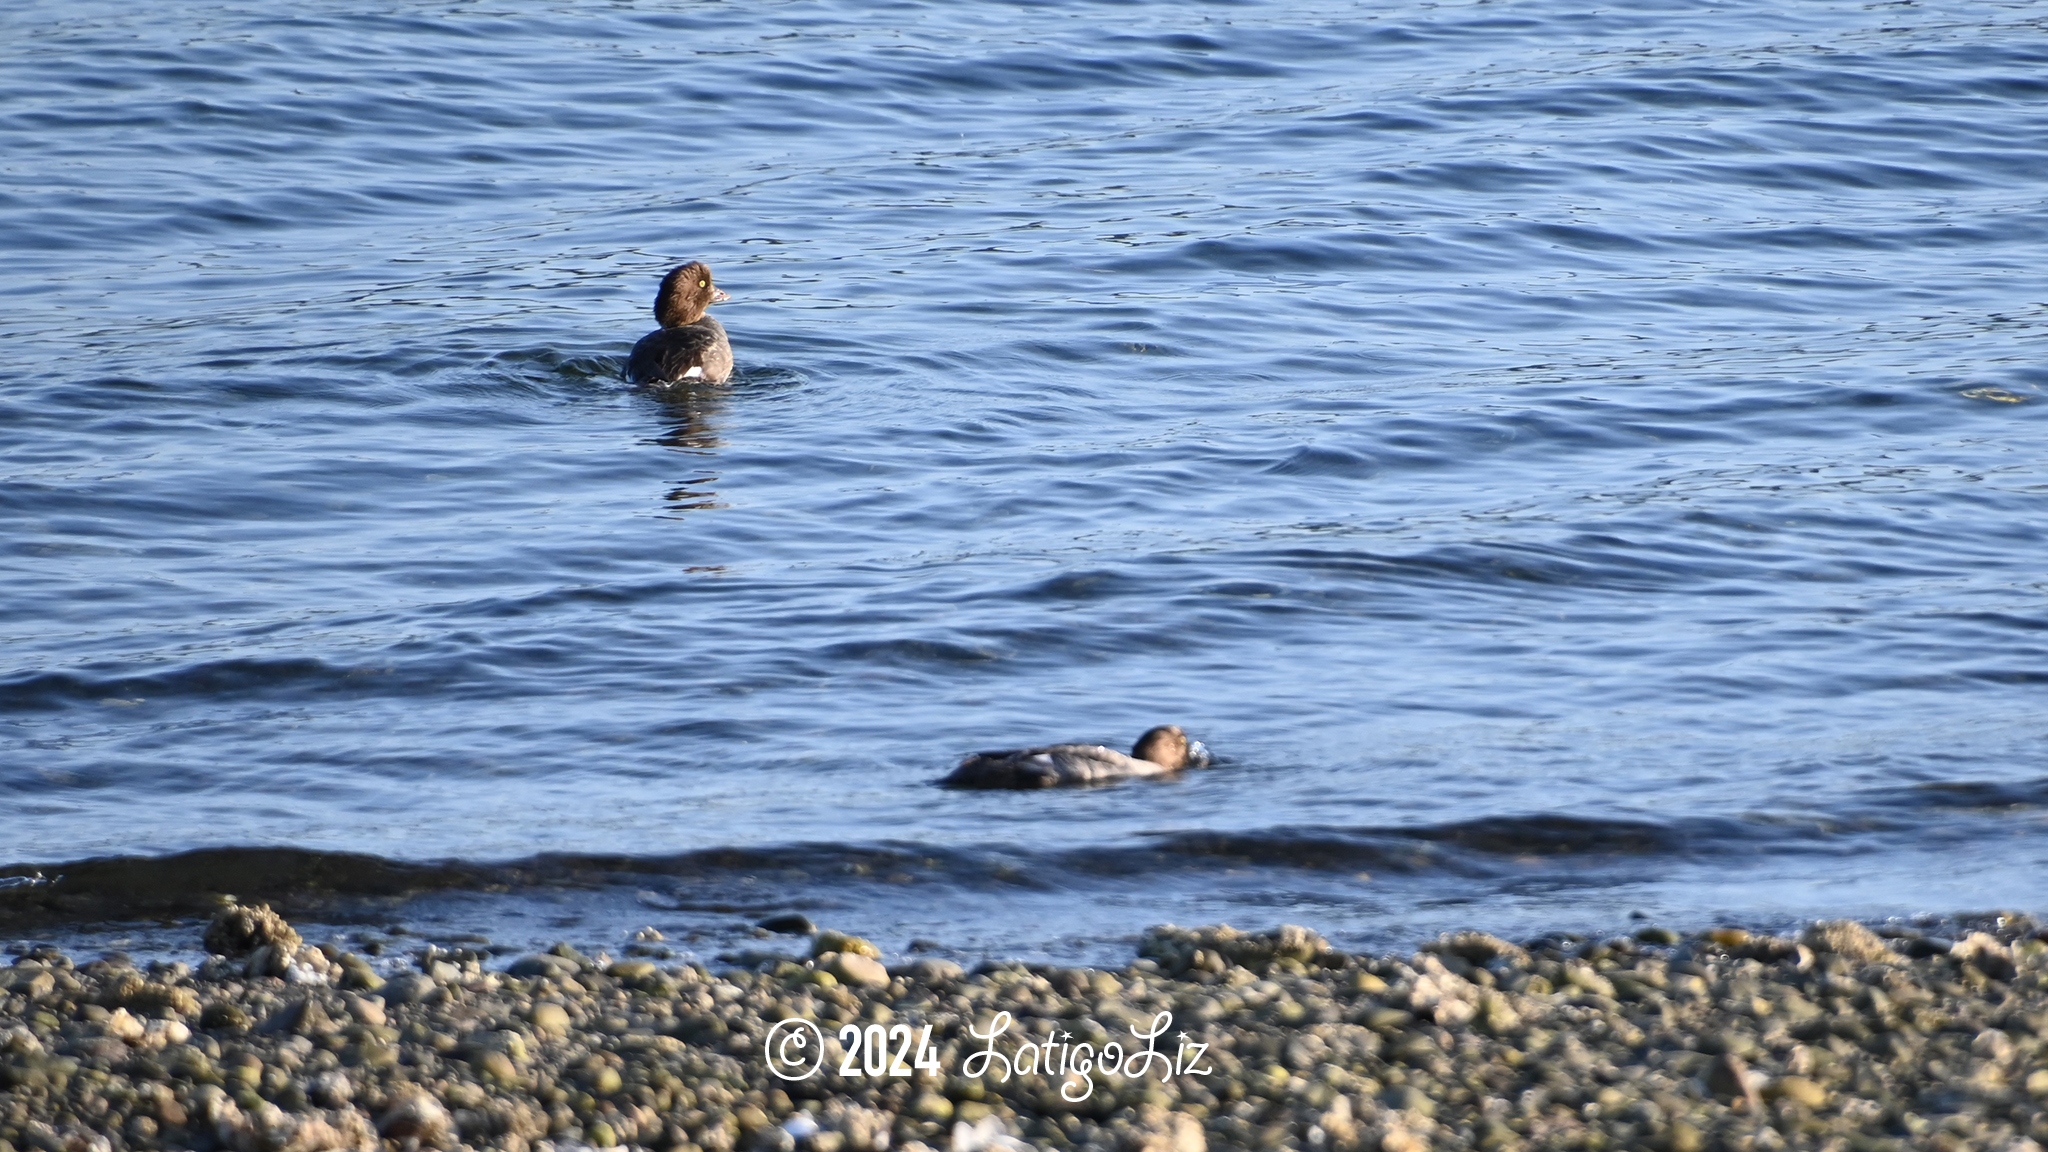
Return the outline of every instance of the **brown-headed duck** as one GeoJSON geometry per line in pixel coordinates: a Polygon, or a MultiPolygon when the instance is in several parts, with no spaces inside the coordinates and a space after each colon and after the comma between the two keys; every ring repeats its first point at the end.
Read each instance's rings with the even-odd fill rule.
{"type": "Polygon", "coordinates": [[[1125,779],[1167,775],[1191,766],[1200,767],[1209,763],[1209,752],[1199,741],[1190,741],[1183,730],[1174,724],[1152,728],[1140,737],[1129,756],[1102,745],[1066,744],[1017,750],[984,752],[969,756],[939,785],[957,789],[1027,789],[1112,782],[1125,779]]]}
{"type": "Polygon", "coordinates": [[[723,383],[730,375],[734,361],[726,334],[719,321],[707,315],[708,307],[731,298],[714,285],[708,265],[694,261],[671,270],[661,283],[653,309],[660,328],[637,341],[627,364],[627,378],[637,385],[662,386],[688,382],[723,383]]]}

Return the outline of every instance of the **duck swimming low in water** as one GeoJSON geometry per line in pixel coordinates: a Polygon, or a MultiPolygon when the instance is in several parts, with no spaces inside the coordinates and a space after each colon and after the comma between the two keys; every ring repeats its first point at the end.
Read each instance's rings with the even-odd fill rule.
{"type": "Polygon", "coordinates": [[[659,287],[653,311],[661,328],[640,339],[633,349],[627,365],[627,378],[636,385],[661,386],[691,382],[722,383],[729,377],[734,363],[729,343],[721,322],[705,314],[711,305],[731,299],[727,293],[715,287],[707,264],[692,262],[669,271],[659,287]]]}
{"type": "Polygon", "coordinates": [[[1104,783],[1133,778],[1168,775],[1190,766],[1199,767],[1209,763],[1209,751],[1199,742],[1189,740],[1181,727],[1166,724],[1145,732],[1128,756],[1102,745],[1069,744],[1005,751],[982,752],[968,757],[939,785],[957,789],[1026,789],[1104,783]]]}

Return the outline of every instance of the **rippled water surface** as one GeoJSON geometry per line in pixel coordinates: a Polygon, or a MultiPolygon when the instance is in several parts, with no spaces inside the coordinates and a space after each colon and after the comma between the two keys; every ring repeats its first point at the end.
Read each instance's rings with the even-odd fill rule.
{"type": "MultiPolygon", "coordinates": [[[[460,897],[457,917],[590,925],[715,929],[786,907],[881,936],[1019,953],[1085,949],[1159,921],[1305,922],[1354,942],[1453,927],[1614,929],[1636,910],[1668,923],[2048,906],[2048,462],[2048,12],[2024,3],[1120,3],[106,4],[15,5],[0,15],[0,564],[0,859],[57,873],[87,858],[265,846],[520,868],[509,898],[460,897]],[[929,783],[971,750],[1069,738],[1123,743],[1166,720],[1209,742],[1222,763],[1176,782],[1033,794],[950,794],[929,783]],[[663,398],[619,380],[663,270],[692,257],[717,270],[739,369],[731,386],[663,398]]],[[[223,882],[258,891],[261,854],[227,854],[223,882]]]]}

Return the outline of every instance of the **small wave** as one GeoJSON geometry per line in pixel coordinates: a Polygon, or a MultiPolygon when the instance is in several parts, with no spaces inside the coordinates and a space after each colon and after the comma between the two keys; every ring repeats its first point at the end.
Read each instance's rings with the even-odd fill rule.
{"type": "Polygon", "coordinates": [[[242,658],[207,662],[157,674],[97,677],[71,672],[42,672],[0,682],[0,711],[26,711],[54,709],[106,699],[139,700],[178,696],[220,696],[279,690],[302,691],[307,684],[345,685],[355,670],[308,658],[255,659],[242,658]]]}
{"type": "Polygon", "coordinates": [[[206,915],[222,893],[337,919],[379,916],[380,902],[449,890],[492,892],[570,888],[644,889],[652,880],[666,881],[663,906],[701,911],[813,896],[850,884],[937,885],[973,891],[1055,890],[1139,877],[1246,868],[1489,877],[1526,872],[1532,863],[1570,861],[1575,868],[1623,859],[1806,850],[1814,831],[1812,823],[1701,818],[1668,823],[1537,814],[1419,826],[1289,827],[1238,832],[1198,830],[1151,833],[1113,846],[1040,850],[1023,843],[949,847],[887,841],[871,844],[821,843],[717,847],[675,854],[551,853],[511,861],[404,861],[363,854],[278,847],[210,847],[166,857],[117,857],[0,867],[0,929],[55,923],[206,915]]]}
{"type": "Polygon", "coordinates": [[[2032,809],[2048,806],[2048,777],[2016,782],[1964,781],[1932,782],[1881,791],[1871,796],[1871,802],[1877,807],[1928,811],[1951,810],[2003,810],[2032,809]]]}

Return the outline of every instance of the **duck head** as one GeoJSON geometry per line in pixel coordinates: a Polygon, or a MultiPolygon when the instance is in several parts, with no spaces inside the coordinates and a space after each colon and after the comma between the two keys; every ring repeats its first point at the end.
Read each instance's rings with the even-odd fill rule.
{"type": "Polygon", "coordinates": [[[1205,766],[1209,761],[1209,752],[1200,741],[1190,741],[1183,730],[1178,725],[1165,725],[1150,729],[1139,738],[1132,751],[1132,757],[1158,764],[1170,769],[1205,766]]]}
{"type": "Polygon", "coordinates": [[[654,314],[661,327],[668,328],[692,324],[702,319],[710,305],[731,299],[729,295],[715,286],[708,265],[694,261],[671,270],[661,283],[654,306],[654,314]]]}

